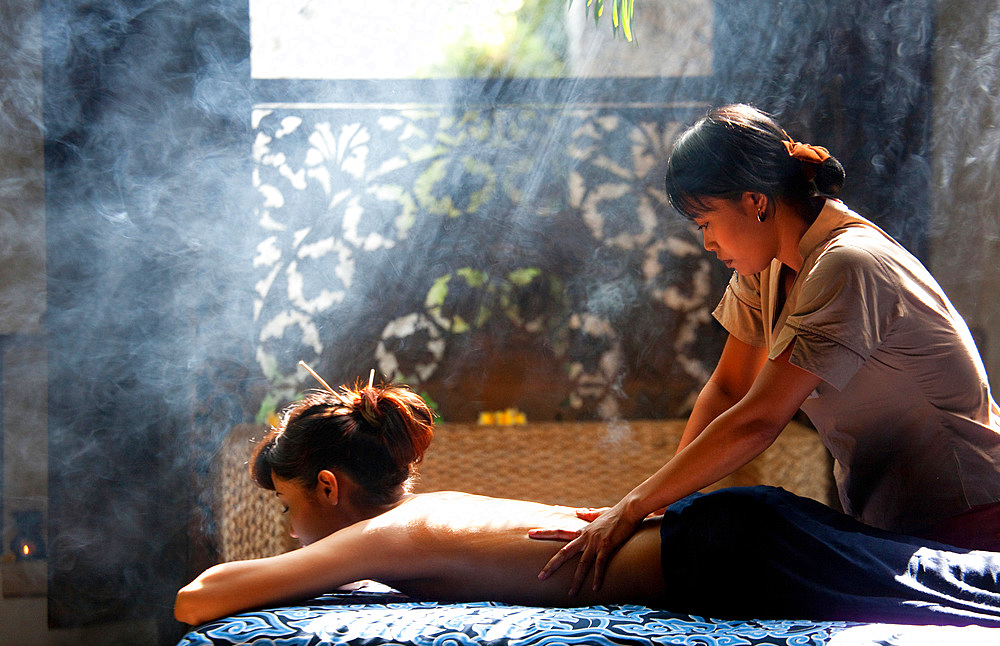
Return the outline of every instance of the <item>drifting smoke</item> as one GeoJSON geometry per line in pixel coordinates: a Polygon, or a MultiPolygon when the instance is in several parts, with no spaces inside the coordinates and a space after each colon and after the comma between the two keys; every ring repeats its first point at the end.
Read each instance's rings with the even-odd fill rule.
{"type": "Polygon", "coordinates": [[[996,297],[996,277],[1000,272],[1000,227],[995,196],[1000,188],[1000,102],[997,98],[1000,87],[1000,8],[973,2],[944,2],[938,16],[935,68],[935,90],[933,206],[934,216],[930,230],[934,249],[931,267],[972,327],[995,385],[1000,368],[1000,342],[996,339],[1000,321],[1000,306],[996,297]]]}
{"type": "MultiPolygon", "coordinates": [[[[251,80],[249,9],[237,0],[49,1],[0,22],[14,69],[38,67],[37,50],[17,45],[32,38],[43,42],[44,94],[28,72],[5,76],[0,132],[18,131],[14,113],[44,126],[46,306],[42,323],[48,346],[51,612],[56,625],[155,616],[169,638],[173,592],[194,573],[184,569],[209,521],[209,464],[234,424],[251,420],[276,384],[291,393],[305,385],[293,368],[304,357],[331,381],[351,380],[377,363],[382,375],[414,377],[455,419],[527,400],[539,414],[607,418],[681,414],[707,373],[721,340],[707,316],[727,276],[699,251],[698,238],[659,201],[664,164],[675,133],[712,103],[746,100],[776,114],[793,136],[829,147],[848,169],[845,202],[887,228],[926,260],[930,243],[954,231],[985,232],[995,251],[998,144],[997,57],[1000,50],[1000,11],[974,2],[844,0],[822,3],[734,1],[699,3],[705,18],[674,50],[661,39],[671,15],[636,6],[638,52],[651,52],[634,80],[618,82],[622,42],[586,34],[593,24],[572,26],[558,38],[571,62],[562,74],[595,78],[532,83],[516,80],[419,84],[409,81],[269,85],[251,80]],[[281,107],[272,87],[299,88],[314,102],[358,105],[325,140],[318,113],[281,107]],[[335,144],[302,190],[292,190],[316,137],[335,144]],[[457,156],[431,159],[408,145],[424,133],[429,150],[451,136],[457,156]],[[393,108],[373,119],[363,106],[404,102],[435,107],[433,117],[393,108]],[[307,324],[295,316],[319,303],[326,307],[307,324]],[[317,203],[338,217],[312,218],[317,203]],[[564,390],[524,387],[536,383],[567,384],[564,390]],[[473,339],[461,326],[490,331],[473,339]],[[529,120],[511,96],[535,111],[529,120]],[[935,56],[951,70],[934,72],[935,56]],[[988,133],[969,144],[969,130],[988,133]],[[950,41],[936,40],[942,24],[950,41]]],[[[37,248],[41,237],[3,209],[3,253],[20,239],[37,248]]],[[[38,283],[2,305],[39,320],[38,283]]],[[[0,199],[6,205],[32,183],[19,175],[0,184],[0,199]]],[[[996,271],[982,243],[973,247],[972,277],[996,271]]],[[[969,286],[961,295],[967,304],[979,298],[969,286]]],[[[609,441],[628,441],[618,424],[609,441]]]]}
{"type": "Polygon", "coordinates": [[[48,287],[46,326],[49,343],[49,454],[52,592],[49,613],[57,626],[137,616],[169,621],[172,593],[187,575],[189,511],[200,504],[192,492],[205,489],[208,462],[228,428],[248,417],[242,402],[252,385],[249,287],[242,279],[249,264],[250,174],[247,145],[250,107],[246,8],[232,2],[51,2],[42,3],[48,287]]]}

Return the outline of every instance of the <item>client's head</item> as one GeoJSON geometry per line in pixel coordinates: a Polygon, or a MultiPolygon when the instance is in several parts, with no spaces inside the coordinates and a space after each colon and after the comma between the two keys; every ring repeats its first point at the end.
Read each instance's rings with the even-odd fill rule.
{"type": "Polygon", "coordinates": [[[339,482],[333,486],[356,509],[376,509],[399,500],[408,490],[433,433],[433,414],[422,399],[405,386],[384,384],[372,387],[342,387],[338,392],[312,391],[286,409],[278,426],[274,428],[257,444],[250,461],[250,475],[259,486],[282,493],[283,484],[291,484],[309,498],[329,493],[328,475],[332,474],[339,482]]]}

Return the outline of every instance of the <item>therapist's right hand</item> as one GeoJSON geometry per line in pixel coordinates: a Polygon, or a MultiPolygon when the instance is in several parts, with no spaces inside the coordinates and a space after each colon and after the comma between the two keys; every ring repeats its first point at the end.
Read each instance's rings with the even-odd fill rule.
{"type": "MultiPolygon", "coordinates": [[[[575,556],[580,555],[569,592],[569,596],[575,596],[581,588],[589,572],[593,569],[593,590],[598,590],[602,586],[608,563],[618,548],[634,534],[643,518],[633,519],[627,514],[625,502],[621,501],[613,507],[606,510],[590,510],[591,519],[586,516],[588,512],[578,513],[580,517],[591,522],[581,530],[549,560],[538,575],[539,579],[544,580],[575,556]]],[[[533,530],[528,534],[533,538],[570,538],[565,533],[561,536],[546,534],[546,530],[533,530]]]]}

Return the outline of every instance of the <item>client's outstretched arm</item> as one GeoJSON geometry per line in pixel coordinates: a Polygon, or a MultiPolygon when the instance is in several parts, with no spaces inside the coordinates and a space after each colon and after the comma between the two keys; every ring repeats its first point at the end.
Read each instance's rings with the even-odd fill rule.
{"type": "Polygon", "coordinates": [[[208,569],[177,593],[174,614],[179,621],[194,625],[245,610],[318,595],[354,581],[372,578],[390,580],[408,576],[417,559],[399,558],[405,551],[400,544],[401,536],[391,532],[372,530],[367,521],[346,528],[303,548],[272,557],[219,564],[208,569]]]}

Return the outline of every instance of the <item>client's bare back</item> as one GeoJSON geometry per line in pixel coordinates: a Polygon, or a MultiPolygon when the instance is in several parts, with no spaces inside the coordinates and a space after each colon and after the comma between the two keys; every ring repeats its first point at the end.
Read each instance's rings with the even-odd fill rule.
{"type": "Polygon", "coordinates": [[[659,523],[650,521],[622,547],[612,562],[601,590],[595,593],[587,586],[574,598],[567,595],[572,569],[565,568],[545,581],[538,581],[537,572],[560,546],[559,542],[532,540],[526,535],[530,528],[557,526],[572,530],[587,524],[576,517],[574,509],[525,501],[491,498],[456,492],[439,492],[414,496],[391,511],[369,521],[371,527],[404,533],[409,547],[424,564],[417,577],[384,582],[412,595],[441,600],[492,600],[550,606],[583,605],[597,603],[651,602],[663,589],[660,559],[659,523]]]}

